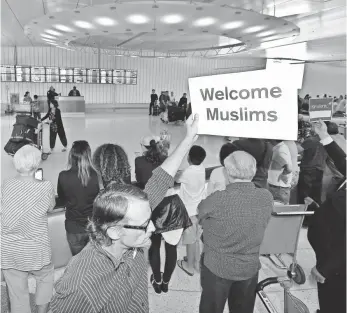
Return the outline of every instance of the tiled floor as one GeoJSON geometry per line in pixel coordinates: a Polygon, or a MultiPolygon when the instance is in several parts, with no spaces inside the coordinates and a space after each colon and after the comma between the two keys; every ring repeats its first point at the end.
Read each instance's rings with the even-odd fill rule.
{"type": "MultiPolygon", "coordinates": [[[[151,134],[158,135],[162,129],[167,128],[172,135],[172,147],[174,148],[184,135],[184,126],[166,125],[162,124],[158,118],[150,117],[144,112],[137,112],[102,114],[90,114],[85,117],[63,117],[64,123],[69,143],[79,139],[87,139],[94,150],[98,145],[109,142],[122,145],[128,154],[130,164],[134,165],[135,152],[140,151],[140,140],[142,136],[151,134]]],[[[188,276],[178,268],[176,268],[170,284],[170,292],[166,295],[156,295],[149,284],[149,289],[150,312],[163,313],[193,313],[198,312],[200,297],[199,275],[195,274],[192,278],[188,276]]],[[[318,304],[316,284],[310,281],[310,269],[315,265],[315,255],[306,238],[306,230],[301,230],[298,253],[298,263],[303,267],[307,279],[305,284],[299,286],[294,283],[291,289],[292,294],[303,301],[312,313],[318,309],[318,304]]],[[[60,152],[61,146],[57,140],[57,151],[41,164],[44,169],[44,177],[56,184],[57,176],[60,171],[66,167],[67,154],[60,152]]],[[[207,150],[206,166],[218,165],[218,155],[220,147],[224,142],[223,138],[210,136],[201,136],[196,143],[203,146],[207,150]]],[[[283,289],[279,286],[273,286],[265,290],[279,313],[284,312],[283,305],[283,289]]],[[[15,172],[11,163],[12,159],[2,149],[1,156],[1,181],[14,175],[15,172]]],[[[286,276],[285,271],[275,270],[273,265],[265,258],[261,258],[262,262],[262,268],[260,274],[260,279],[275,276],[286,276]]],[[[14,121],[14,117],[4,116],[1,120],[1,141],[3,147],[9,138],[14,121]]],[[[257,299],[255,312],[260,313],[266,312],[261,302],[257,299]]],[[[181,259],[185,254],[185,248],[181,246],[178,249],[178,255],[181,259]]],[[[2,312],[6,312],[6,298],[2,297],[2,312]]],[[[46,128],[44,144],[46,149],[48,148],[48,133],[46,128]]],[[[30,279],[30,291],[35,292],[35,282],[30,279]]],[[[284,258],[289,266],[291,260],[289,256],[284,258]]],[[[59,269],[56,273],[56,279],[63,273],[59,269]]],[[[150,268],[147,274],[150,275],[150,268]]]]}

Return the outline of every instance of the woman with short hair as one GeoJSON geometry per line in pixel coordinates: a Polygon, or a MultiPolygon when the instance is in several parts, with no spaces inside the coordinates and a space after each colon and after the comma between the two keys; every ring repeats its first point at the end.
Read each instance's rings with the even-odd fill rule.
{"type": "Polygon", "coordinates": [[[57,190],[59,199],[66,207],[66,217],[65,226],[68,242],[73,256],[77,254],[87,245],[89,238],[86,228],[89,219],[92,215],[94,200],[99,192],[99,183],[98,174],[93,164],[91,154],[91,150],[87,141],[82,140],[74,142],[71,148],[68,159],[68,170],[63,171],[59,174],[57,190]]]}
{"type": "Polygon", "coordinates": [[[51,259],[51,247],[48,229],[47,213],[55,207],[55,194],[52,182],[35,179],[35,173],[39,166],[41,159],[41,152],[36,148],[30,145],[26,145],[17,151],[13,159],[13,163],[18,175],[4,182],[2,186],[1,225],[1,266],[8,289],[12,313],[24,313],[31,312],[27,277],[31,274],[36,278],[36,304],[38,308],[38,313],[46,313],[53,293],[54,269],[51,259]]]}
{"type": "Polygon", "coordinates": [[[100,174],[102,179],[102,182],[105,188],[112,182],[123,184],[131,184],[131,176],[130,167],[127,154],[121,146],[113,144],[103,144],[96,149],[93,156],[93,163],[96,168],[100,174]]]}

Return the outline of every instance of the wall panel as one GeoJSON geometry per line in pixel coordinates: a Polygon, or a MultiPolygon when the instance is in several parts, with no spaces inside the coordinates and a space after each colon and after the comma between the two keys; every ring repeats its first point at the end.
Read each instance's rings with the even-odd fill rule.
{"type": "MultiPolygon", "coordinates": [[[[247,71],[266,68],[264,59],[240,58],[218,59],[184,58],[163,59],[116,57],[100,55],[100,67],[108,69],[134,69],[138,71],[138,84],[133,86],[127,85],[76,84],[88,104],[109,104],[114,106],[128,104],[139,104],[148,103],[151,91],[154,87],[158,92],[165,90],[173,91],[177,100],[184,92],[188,92],[188,78],[199,76],[235,72],[247,71]]],[[[17,52],[17,65],[23,65],[98,68],[98,54],[71,51],[52,47],[18,47],[17,52]]],[[[19,92],[21,100],[25,91],[29,91],[33,94],[44,95],[50,87],[51,83],[5,83],[1,82],[1,104],[8,103],[7,88],[10,93],[19,92]]],[[[14,47],[1,47],[1,64],[16,64],[14,47]]],[[[55,87],[57,92],[67,96],[74,84],[56,83],[55,87]]]]}

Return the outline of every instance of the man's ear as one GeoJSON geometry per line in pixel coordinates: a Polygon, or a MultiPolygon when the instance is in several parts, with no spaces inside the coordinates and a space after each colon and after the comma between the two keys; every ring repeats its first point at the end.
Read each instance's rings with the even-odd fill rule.
{"type": "Polygon", "coordinates": [[[107,235],[113,240],[119,240],[121,236],[121,227],[110,227],[107,231],[107,235]]]}

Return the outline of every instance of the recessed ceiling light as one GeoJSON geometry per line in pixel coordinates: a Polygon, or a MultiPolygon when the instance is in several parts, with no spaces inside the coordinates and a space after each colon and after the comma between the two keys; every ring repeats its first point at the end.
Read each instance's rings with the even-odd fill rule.
{"type": "Polygon", "coordinates": [[[115,20],[112,19],[107,17],[98,17],[100,18],[96,18],[95,21],[99,24],[103,26],[112,26],[116,24],[115,20]]]}
{"type": "Polygon", "coordinates": [[[67,26],[59,24],[57,24],[53,26],[55,28],[61,31],[67,32],[71,32],[75,31],[71,28],[67,26]]]}
{"type": "Polygon", "coordinates": [[[254,33],[262,30],[266,28],[266,26],[262,25],[258,25],[260,26],[253,26],[245,29],[244,32],[245,33],[254,33]]]}
{"type": "Polygon", "coordinates": [[[55,41],[50,39],[42,38],[43,41],[50,42],[55,42],[55,41]]]}
{"type": "Polygon", "coordinates": [[[93,28],[93,25],[91,23],[84,21],[75,21],[74,24],[78,27],[82,28],[89,29],[93,28]]]}
{"type": "Polygon", "coordinates": [[[166,57],[163,56],[159,56],[156,58],[162,59],[166,57]]]}
{"type": "Polygon", "coordinates": [[[257,34],[256,37],[266,37],[272,35],[276,33],[276,31],[272,30],[268,30],[270,31],[267,31],[257,34]]]}
{"type": "Polygon", "coordinates": [[[41,37],[46,38],[52,39],[56,39],[57,38],[51,35],[43,34],[41,34],[41,37]]]}
{"type": "Polygon", "coordinates": [[[59,36],[63,35],[59,32],[53,30],[47,29],[49,30],[45,30],[45,32],[51,35],[55,36],[59,36]]]}
{"type": "Polygon", "coordinates": [[[244,22],[242,21],[232,21],[234,22],[230,22],[223,25],[222,26],[221,28],[224,29],[235,29],[240,27],[244,25],[244,22]]]}
{"type": "Polygon", "coordinates": [[[140,56],[134,55],[129,56],[135,58],[139,57],[140,56]]]}
{"type": "Polygon", "coordinates": [[[149,18],[143,15],[137,14],[133,14],[135,15],[130,15],[127,19],[130,23],[137,24],[144,24],[148,22],[149,20],[149,18]]]}
{"type": "Polygon", "coordinates": [[[162,17],[161,20],[164,23],[171,24],[175,24],[179,23],[183,21],[183,17],[181,15],[175,14],[171,14],[173,15],[167,15],[162,17]]]}
{"type": "Polygon", "coordinates": [[[212,17],[204,17],[206,18],[201,18],[193,22],[193,25],[198,27],[207,26],[214,24],[216,21],[216,19],[212,17]]]}

